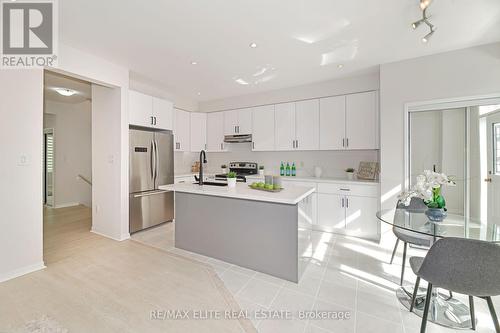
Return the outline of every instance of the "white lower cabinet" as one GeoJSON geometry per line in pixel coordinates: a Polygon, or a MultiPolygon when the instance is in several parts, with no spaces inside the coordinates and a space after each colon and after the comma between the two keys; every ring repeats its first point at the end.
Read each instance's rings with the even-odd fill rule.
{"type": "Polygon", "coordinates": [[[342,204],[344,199],[345,202],[344,197],[336,194],[317,193],[318,201],[318,225],[324,228],[325,231],[332,231],[332,232],[345,229],[345,209],[342,204]]]}
{"type": "Polygon", "coordinates": [[[347,235],[373,239],[377,239],[379,231],[378,230],[379,221],[376,217],[376,213],[378,209],[378,203],[376,198],[356,196],[346,196],[346,209],[345,228],[345,232],[347,235]]]}
{"type": "Polygon", "coordinates": [[[379,240],[379,223],[376,217],[376,213],[378,209],[378,187],[371,185],[329,184],[319,184],[318,189],[318,229],[325,231],[339,233],[352,236],[376,240],[379,240]]]}

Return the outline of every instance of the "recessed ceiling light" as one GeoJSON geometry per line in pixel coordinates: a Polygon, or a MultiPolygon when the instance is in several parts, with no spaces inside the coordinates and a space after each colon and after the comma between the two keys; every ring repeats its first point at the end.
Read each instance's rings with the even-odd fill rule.
{"type": "Polygon", "coordinates": [[[75,95],[77,92],[73,90],[64,88],[55,88],[54,90],[61,95],[67,97],[75,95]]]}
{"type": "Polygon", "coordinates": [[[192,65],[197,65],[197,62],[196,61],[192,61],[191,64],[192,65]]]}
{"type": "Polygon", "coordinates": [[[341,69],[345,66],[343,64],[339,64],[336,66],[340,69],[341,69]]]}
{"type": "Polygon", "coordinates": [[[249,83],[243,79],[242,78],[238,78],[234,80],[236,81],[234,82],[236,82],[241,85],[248,85],[249,83]]]}
{"type": "Polygon", "coordinates": [[[256,48],[257,46],[258,45],[254,42],[252,42],[249,46],[252,48],[256,48]]]}
{"type": "Polygon", "coordinates": [[[201,92],[198,92],[197,95],[200,96],[201,94],[201,92]]]}

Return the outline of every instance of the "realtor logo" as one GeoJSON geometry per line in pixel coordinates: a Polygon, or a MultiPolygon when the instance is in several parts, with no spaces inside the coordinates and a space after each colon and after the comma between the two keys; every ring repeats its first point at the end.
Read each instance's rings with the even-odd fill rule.
{"type": "Polygon", "coordinates": [[[1,0],[2,34],[1,32],[2,42],[2,67],[28,68],[35,67],[54,66],[57,58],[56,53],[57,39],[56,41],[57,29],[56,20],[57,13],[55,0],[24,1],[14,2],[6,0],[1,0]]]}

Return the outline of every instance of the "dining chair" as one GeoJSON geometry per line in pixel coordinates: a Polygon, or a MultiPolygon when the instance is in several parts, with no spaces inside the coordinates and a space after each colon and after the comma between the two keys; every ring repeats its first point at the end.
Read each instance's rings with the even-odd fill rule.
{"type": "Polygon", "coordinates": [[[472,327],[475,331],[476,325],[473,296],[486,299],[496,332],[500,333],[500,327],[491,297],[500,295],[500,246],[494,243],[469,239],[449,237],[438,240],[431,248],[425,257],[410,257],[410,263],[411,267],[417,278],[409,312],[413,311],[420,279],[426,280],[428,285],[420,332],[425,333],[427,320],[433,288],[442,288],[469,296],[469,304],[472,327]]]}
{"type": "MultiPolygon", "coordinates": [[[[391,257],[390,264],[392,264],[400,241],[402,241],[404,245],[403,250],[402,267],[401,271],[400,284],[402,286],[404,281],[404,277],[406,261],[407,250],[408,244],[424,247],[431,247],[432,238],[418,233],[402,229],[402,228],[394,226],[393,228],[393,232],[397,239],[391,257]]],[[[422,199],[416,198],[412,198],[409,206],[406,206],[399,201],[397,204],[397,209],[405,209],[410,211],[419,212],[424,212],[427,208],[422,199]]]]}

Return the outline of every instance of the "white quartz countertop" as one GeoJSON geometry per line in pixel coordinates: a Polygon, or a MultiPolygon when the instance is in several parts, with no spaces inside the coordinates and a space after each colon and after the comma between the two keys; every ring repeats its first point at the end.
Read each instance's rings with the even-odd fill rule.
{"type": "Polygon", "coordinates": [[[226,186],[214,186],[208,185],[200,186],[196,184],[180,183],[182,184],[176,184],[159,186],[159,189],[185,193],[232,198],[275,203],[288,204],[294,205],[298,203],[308,196],[315,192],[315,189],[311,187],[296,186],[284,189],[279,192],[267,192],[259,190],[255,190],[248,187],[248,183],[237,183],[235,188],[230,188],[226,186]]]}
{"type": "MultiPolygon", "coordinates": [[[[321,178],[310,176],[298,176],[294,177],[290,176],[282,176],[282,181],[297,181],[304,182],[327,183],[334,183],[351,184],[374,185],[379,185],[379,181],[356,179],[350,180],[346,178],[334,177],[319,177],[321,178]]],[[[247,176],[247,182],[251,183],[257,179],[263,179],[265,176],[256,175],[254,176],[247,176]]]]}

